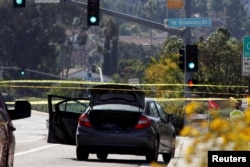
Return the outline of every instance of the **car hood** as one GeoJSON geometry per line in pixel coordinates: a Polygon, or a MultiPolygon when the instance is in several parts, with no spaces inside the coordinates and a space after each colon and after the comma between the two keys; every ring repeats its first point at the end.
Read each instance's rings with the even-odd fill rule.
{"type": "Polygon", "coordinates": [[[96,105],[109,104],[123,104],[130,105],[142,108],[144,108],[145,102],[145,95],[142,91],[137,88],[133,86],[125,85],[114,85],[110,84],[112,85],[97,85],[90,89],[90,104],[89,102],[90,107],[92,107],[96,105]]]}

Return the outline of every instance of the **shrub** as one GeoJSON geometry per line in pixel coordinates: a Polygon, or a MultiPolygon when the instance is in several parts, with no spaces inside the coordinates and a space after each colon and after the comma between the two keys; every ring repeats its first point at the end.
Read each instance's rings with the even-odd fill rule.
{"type": "MultiPolygon", "coordinates": [[[[213,109],[209,111],[211,118],[210,122],[205,122],[200,126],[209,128],[208,133],[201,134],[198,130],[187,125],[182,129],[181,134],[183,136],[190,136],[194,137],[192,143],[187,150],[185,159],[186,158],[187,162],[192,162],[192,157],[196,155],[202,156],[201,161],[200,167],[208,166],[207,161],[207,154],[209,150],[216,150],[225,151],[223,150],[240,151],[249,150],[250,148],[249,141],[250,143],[250,108],[244,112],[244,118],[240,118],[232,121],[226,116],[230,110],[221,110],[223,111],[213,109]]],[[[200,106],[196,103],[189,103],[185,109],[185,113],[188,119],[194,113],[192,112],[200,106]]]]}

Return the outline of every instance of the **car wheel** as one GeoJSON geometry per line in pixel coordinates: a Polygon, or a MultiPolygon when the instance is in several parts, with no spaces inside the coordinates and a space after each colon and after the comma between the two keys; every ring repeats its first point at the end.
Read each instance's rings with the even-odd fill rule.
{"type": "Polygon", "coordinates": [[[106,160],[108,156],[108,154],[106,153],[97,153],[97,158],[101,160],[106,160]]]}
{"type": "Polygon", "coordinates": [[[76,152],[77,156],[77,160],[88,160],[89,153],[85,151],[83,151],[85,150],[79,147],[77,147],[76,152]]]}
{"type": "Polygon", "coordinates": [[[172,152],[168,153],[163,153],[162,155],[164,162],[169,163],[172,157],[172,152]]]}
{"type": "Polygon", "coordinates": [[[164,162],[169,163],[172,157],[174,157],[175,153],[175,138],[173,138],[172,145],[173,143],[173,147],[171,152],[167,153],[163,153],[162,155],[164,162]]]}
{"type": "Polygon", "coordinates": [[[152,149],[146,156],[146,161],[148,162],[157,161],[158,159],[159,145],[157,140],[155,140],[154,145],[153,151],[152,149]]]}

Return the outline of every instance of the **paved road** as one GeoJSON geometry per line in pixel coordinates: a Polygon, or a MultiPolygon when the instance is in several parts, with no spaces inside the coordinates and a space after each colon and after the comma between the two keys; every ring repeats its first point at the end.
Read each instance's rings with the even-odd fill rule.
{"type": "MultiPolygon", "coordinates": [[[[17,129],[15,133],[17,142],[15,155],[15,159],[14,166],[17,167],[83,167],[146,167],[150,167],[151,165],[145,162],[145,156],[121,155],[109,155],[108,160],[103,162],[99,161],[94,154],[91,154],[89,161],[77,161],[75,153],[75,146],[71,146],[56,144],[47,144],[47,135],[46,120],[49,116],[45,113],[33,111],[32,113],[32,117],[27,119],[13,121],[17,129]]],[[[191,142],[192,138],[177,137],[177,144],[175,156],[170,162],[169,164],[165,164],[162,159],[162,155],[159,155],[159,162],[162,166],[173,167],[196,167],[198,165],[197,161],[201,159],[196,157],[193,158],[194,162],[190,164],[187,164],[184,159],[184,153],[188,146],[191,142]]]]}

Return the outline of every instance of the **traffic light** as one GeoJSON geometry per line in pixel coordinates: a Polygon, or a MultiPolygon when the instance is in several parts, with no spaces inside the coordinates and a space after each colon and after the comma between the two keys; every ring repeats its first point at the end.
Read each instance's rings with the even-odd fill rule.
{"type": "Polygon", "coordinates": [[[87,22],[88,26],[98,26],[99,24],[99,8],[100,4],[99,0],[88,0],[87,7],[87,22]]]}
{"type": "Polygon", "coordinates": [[[197,45],[186,45],[186,72],[197,72],[198,70],[198,49],[197,45]]]}
{"type": "Polygon", "coordinates": [[[13,5],[15,8],[24,7],[25,7],[26,2],[24,1],[26,0],[13,0],[13,5]]]}
{"type": "Polygon", "coordinates": [[[25,76],[26,72],[24,68],[21,68],[20,71],[20,76],[25,76]]]}
{"type": "Polygon", "coordinates": [[[92,65],[91,69],[94,74],[96,71],[96,66],[94,65],[92,65]]]}
{"type": "Polygon", "coordinates": [[[187,84],[189,89],[191,89],[191,91],[194,87],[194,85],[198,83],[198,81],[194,79],[189,79],[187,84]]]}
{"type": "Polygon", "coordinates": [[[184,73],[185,65],[185,51],[182,47],[180,50],[179,48],[179,69],[181,69],[184,73]]]}

